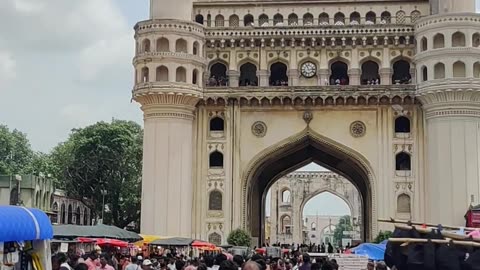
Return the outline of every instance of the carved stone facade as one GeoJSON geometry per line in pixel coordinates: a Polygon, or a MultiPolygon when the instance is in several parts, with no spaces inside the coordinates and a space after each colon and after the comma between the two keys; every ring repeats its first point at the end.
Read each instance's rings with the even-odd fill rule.
{"type": "Polygon", "coordinates": [[[231,230],[240,227],[247,229],[260,240],[264,238],[264,192],[280,177],[310,162],[314,161],[350,180],[358,189],[363,199],[363,239],[372,239],[380,229],[390,229],[388,225],[376,223],[380,217],[399,216],[435,223],[463,224],[463,213],[470,203],[478,203],[480,198],[480,99],[480,63],[476,61],[480,52],[480,15],[471,13],[475,6],[473,0],[411,1],[391,0],[377,1],[357,0],[261,1],[236,1],[151,0],[150,18],[135,25],[136,53],[133,63],[135,69],[133,99],[141,104],[145,120],[144,156],[141,229],[143,233],[219,240],[223,243],[231,230]],[[216,194],[214,210],[209,208],[211,194],[216,194]]]}
{"type": "MultiPolygon", "coordinates": [[[[270,208],[270,215],[269,219],[271,228],[269,237],[270,243],[276,243],[278,242],[287,244],[296,243],[320,243],[324,237],[323,232],[325,228],[335,226],[338,222],[341,216],[317,216],[313,215],[303,216],[303,211],[306,203],[317,195],[327,191],[333,194],[345,201],[349,208],[352,224],[354,224],[360,235],[360,231],[362,219],[362,203],[360,194],[352,183],[344,177],[332,172],[295,172],[286,175],[275,182],[270,189],[271,195],[270,208]]],[[[329,207],[327,204],[320,207],[329,207]]]]}

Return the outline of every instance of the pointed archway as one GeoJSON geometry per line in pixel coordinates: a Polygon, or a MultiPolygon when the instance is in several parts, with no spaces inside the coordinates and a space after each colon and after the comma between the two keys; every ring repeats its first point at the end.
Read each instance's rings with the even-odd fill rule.
{"type": "Polygon", "coordinates": [[[332,171],[341,175],[352,182],[360,193],[362,199],[363,235],[363,240],[370,240],[376,231],[376,221],[375,197],[374,176],[371,167],[365,157],[354,150],[321,135],[307,127],[305,130],[266,149],[253,158],[248,165],[243,178],[243,225],[253,236],[261,241],[265,239],[264,230],[265,214],[264,205],[267,191],[273,183],[283,176],[309,163],[314,162],[332,171]]]}

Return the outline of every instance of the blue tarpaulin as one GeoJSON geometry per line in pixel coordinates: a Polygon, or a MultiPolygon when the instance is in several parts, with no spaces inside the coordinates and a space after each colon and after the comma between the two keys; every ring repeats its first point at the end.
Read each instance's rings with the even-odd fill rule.
{"type": "Polygon", "coordinates": [[[38,209],[28,208],[17,206],[0,206],[0,242],[23,241],[53,239],[53,229],[50,220],[44,212],[38,209]]]}
{"type": "Polygon", "coordinates": [[[367,243],[361,244],[358,246],[352,249],[352,253],[359,255],[367,256],[370,260],[381,261],[379,260],[384,260],[385,251],[386,249],[386,245],[387,241],[383,241],[385,242],[378,244],[367,243]]]}

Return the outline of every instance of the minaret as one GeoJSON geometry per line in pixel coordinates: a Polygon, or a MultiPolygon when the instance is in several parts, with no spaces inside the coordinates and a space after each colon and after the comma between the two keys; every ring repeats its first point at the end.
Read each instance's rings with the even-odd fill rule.
{"type": "Polygon", "coordinates": [[[417,53],[415,57],[418,84],[417,95],[423,106],[426,128],[426,174],[425,179],[426,217],[428,222],[458,225],[465,225],[464,214],[470,203],[480,203],[480,46],[480,15],[475,13],[474,0],[439,0],[431,2],[433,15],[422,18],[415,24],[416,33],[417,53]]]}
{"type": "Polygon", "coordinates": [[[202,76],[206,61],[203,57],[204,33],[203,26],[192,22],[192,0],[150,0],[150,20],[139,22],[135,27],[135,36],[137,47],[133,63],[135,70],[135,86],[133,90],[133,99],[139,103],[144,114],[144,140],[141,219],[141,233],[170,236],[192,237],[192,187],[194,123],[196,104],[202,96],[202,76]]]}

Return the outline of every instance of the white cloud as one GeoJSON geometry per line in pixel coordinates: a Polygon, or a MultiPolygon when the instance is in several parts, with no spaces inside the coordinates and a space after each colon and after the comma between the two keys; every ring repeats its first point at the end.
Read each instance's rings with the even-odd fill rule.
{"type": "Polygon", "coordinates": [[[16,77],[16,70],[15,72],[16,63],[14,59],[13,58],[12,54],[6,51],[0,51],[0,86],[5,84],[10,80],[16,77]]]}

